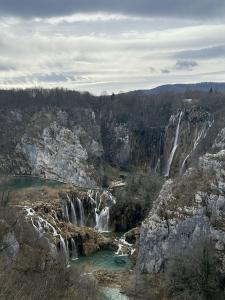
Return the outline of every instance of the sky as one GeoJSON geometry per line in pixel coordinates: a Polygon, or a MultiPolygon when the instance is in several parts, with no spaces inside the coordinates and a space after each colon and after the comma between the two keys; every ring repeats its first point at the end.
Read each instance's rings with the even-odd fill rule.
{"type": "Polygon", "coordinates": [[[88,91],[95,94],[115,93],[140,89],[148,89],[162,84],[175,83],[189,83],[211,81],[225,82],[225,0],[37,0],[0,0],[0,88],[19,88],[42,87],[46,88],[61,87],[83,91],[88,91]]]}

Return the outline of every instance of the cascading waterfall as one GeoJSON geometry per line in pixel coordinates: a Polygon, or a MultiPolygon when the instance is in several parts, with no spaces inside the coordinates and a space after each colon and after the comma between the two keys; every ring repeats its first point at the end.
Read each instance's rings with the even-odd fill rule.
{"type": "Polygon", "coordinates": [[[83,205],[82,201],[78,198],[77,199],[79,210],[79,214],[80,218],[79,223],[80,226],[85,226],[85,218],[83,205]]]}
{"type": "MultiPolygon", "coordinates": [[[[61,234],[57,233],[61,231],[58,227],[56,231],[56,229],[53,225],[49,223],[49,222],[38,215],[36,213],[32,208],[25,206],[24,209],[26,213],[26,217],[29,218],[32,224],[35,229],[40,235],[41,236],[43,236],[44,233],[48,233],[51,232],[54,237],[59,237],[60,241],[60,252],[65,260],[65,264],[68,265],[69,263],[69,251],[68,242],[67,240],[65,241],[61,234]]],[[[75,251],[74,254],[75,256],[75,251]]]]}
{"type": "Polygon", "coordinates": [[[95,211],[95,215],[96,225],[95,227],[98,231],[103,232],[107,232],[109,231],[110,213],[110,207],[116,203],[115,197],[113,197],[113,196],[109,191],[105,190],[100,194],[100,192],[98,191],[93,191],[89,190],[88,194],[91,200],[95,205],[96,206],[95,211]]]}
{"type": "MultiPolygon", "coordinates": [[[[45,232],[52,232],[53,236],[58,236],[58,233],[55,227],[51,225],[48,221],[37,215],[33,209],[28,207],[24,207],[25,212],[26,210],[27,215],[30,219],[34,228],[41,234],[42,234],[45,232]]],[[[58,229],[57,227],[58,231],[60,231],[59,227],[58,229]]]]}
{"type": "Polygon", "coordinates": [[[71,201],[71,220],[72,224],[77,225],[77,218],[75,209],[73,201],[71,201]]]}
{"type": "Polygon", "coordinates": [[[64,216],[67,221],[69,221],[69,215],[67,202],[65,202],[64,207],[64,216]]]}
{"type": "Polygon", "coordinates": [[[69,261],[69,257],[68,248],[66,245],[65,241],[61,235],[60,236],[60,250],[62,254],[65,258],[66,265],[67,265],[69,261]]]}
{"type": "Polygon", "coordinates": [[[168,177],[170,173],[171,166],[173,161],[174,156],[178,146],[179,133],[180,129],[180,125],[183,113],[182,110],[179,115],[178,124],[176,130],[175,138],[173,147],[169,158],[167,164],[165,173],[165,177],[168,177]]]}
{"type": "Polygon", "coordinates": [[[73,260],[77,260],[78,259],[78,255],[77,250],[76,243],[74,238],[71,238],[71,249],[72,247],[71,258],[73,260]]]}
{"type": "Polygon", "coordinates": [[[99,214],[97,208],[96,211],[96,229],[101,232],[108,232],[109,230],[109,215],[110,217],[109,212],[110,210],[108,206],[107,205],[104,209],[103,208],[99,214]]]}
{"type": "MultiPolygon", "coordinates": [[[[74,203],[69,196],[68,192],[67,194],[67,197],[70,204],[71,211],[71,215],[68,217],[70,217],[69,220],[70,220],[72,224],[77,225],[77,218],[75,208],[74,203]]],[[[67,210],[68,212],[68,209],[67,210]]]]}

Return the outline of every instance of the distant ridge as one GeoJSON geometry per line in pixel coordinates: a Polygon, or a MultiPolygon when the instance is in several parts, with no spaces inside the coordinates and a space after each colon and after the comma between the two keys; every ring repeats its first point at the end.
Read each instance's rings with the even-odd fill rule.
{"type": "Polygon", "coordinates": [[[142,92],[145,94],[157,94],[169,92],[179,93],[183,93],[189,91],[203,91],[205,92],[210,91],[211,87],[213,90],[214,91],[218,91],[225,92],[225,81],[224,83],[212,82],[201,82],[203,83],[189,84],[172,84],[162,85],[152,89],[148,90],[143,90],[142,92]]]}

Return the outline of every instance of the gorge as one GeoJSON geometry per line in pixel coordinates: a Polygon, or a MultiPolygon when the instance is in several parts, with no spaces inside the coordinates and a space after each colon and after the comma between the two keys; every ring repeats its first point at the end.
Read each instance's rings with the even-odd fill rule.
{"type": "MultiPolygon", "coordinates": [[[[183,253],[201,239],[210,240],[220,262],[218,272],[224,274],[225,229],[224,225],[225,199],[225,175],[224,170],[225,154],[225,95],[221,92],[200,92],[172,93],[149,95],[138,92],[96,97],[89,94],[57,89],[49,90],[22,90],[0,91],[0,148],[1,238],[4,261],[12,265],[17,262],[27,247],[41,250],[46,259],[39,267],[44,269],[47,265],[62,260],[65,265],[72,265],[75,269],[79,263],[79,258],[90,260],[91,255],[100,255],[101,251],[109,259],[119,259],[118,278],[124,274],[130,278],[145,274],[159,277],[165,273],[176,253],[183,253]],[[35,185],[35,180],[42,181],[35,185]],[[25,184],[19,184],[23,179],[25,184]],[[32,184],[28,183],[33,178],[32,184]]],[[[132,299],[152,299],[136,295],[126,286],[118,285],[118,280],[104,270],[97,270],[96,277],[104,287],[103,277],[116,281],[110,287],[119,287],[132,299]]],[[[114,268],[111,263],[106,268],[114,268]]]]}

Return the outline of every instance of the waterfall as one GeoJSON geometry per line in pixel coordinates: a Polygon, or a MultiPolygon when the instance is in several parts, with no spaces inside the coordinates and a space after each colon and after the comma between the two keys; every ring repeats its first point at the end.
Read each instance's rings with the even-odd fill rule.
{"type": "Polygon", "coordinates": [[[71,201],[71,220],[72,224],[78,225],[77,224],[77,218],[75,209],[73,201],[71,201]]]}
{"type": "Polygon", "coordinates": [[[67,249],[66,244],[62,236],[60,234],[60,250],[63,255],[65,259],[66,265],[67,265],[69,261],[68,248],[67,249]]]}
{"type": "Polygon", "coordinates": [[[95,205],[96,206],[95,211],[95,217],[96,225],[95,227],[98,231],[103,232],[107,232],[109,231],[110,211],[110,207],[114,205],[115,205],[116,201],[115,197],[107,190],[105,190],[100,194],[99,192],[91,191],[88,192],[89,196],[91,200],[95,205]]]}
{"type": "Polygon", "coordinates": [[[85,226],[85,221],[84,210],[82,201],[78,198],[77,199],[79,210],[80,220],[79,225],[81,226],[85,226]]]}
{"type": "Polygon", "coordinates": [[[78,258],[77,247],[76,246],[75,239],[73,238],[71,238],[71,245],[72,249],[71,256],[72,260],[77,260],[78,258]]]}
{"type": "Polygon", "coordinates": [[[68,209],[67,202],[65,202],[64,207],[64,216],[67,221],[69,221],[69,214],[68,209]]]}
{"type": "Polygon", "coordinates": [[[65,241],[59,232],[61,231],[60,229],[56,227],[56,228],[46,220],[36,214],[36,213],[33,209],[26,206],[24,208],[27,214],[26,217],[30,219],[33,226],[39,233],[41,237],[44,233],[50,233],[55,237],[59,237],[60,239],[60,252],[63,258],[64,260],[65,258],[65,263],[68,267],[69,259],[69,252],[68,243],[67,239],[65,243],[65,241]]]}
{"type": "Polygon", "coordinates": [[[185,167],[185,165],[188,159],[191,155],[192,151],[191,150],[190,154],[187,155],[184,160],[181,167],[180,174],[181,176],[183,174],[185,167]]]}
{"type": "Polygon", "coordinates": [[[191,156],[196,149],[200,142],[200,141],[206,137],[208,129],[212,126],[213,122],[214,121],[210,122],[208,120],[208,122],[204,124],[204,125],[199,132],[197,127],[195,133],[195,138],[193,148],[190,152],[185,158],[183,162],[181,167],[180,172],[181,176],[183,174],[185,170],[185,166],[187,161],[191,156]]]}
{"type": "MultiPolygon", "coordinates": [[[[73,201],[71,201],[71,200],[68,193],[67,192],[67,197],[70,204],[71,211],[71,215],[69,219],[70,221],[71,219],[71,223],[77,225],[77,218],[75,209],[73,201]]],[[[68,207],[67,210],[66,215],[68,211],[68,207]]],[[[69,218],[69,213],[68,216],[69,218]]]]}
{"type": "Polygon", "coordinates": [[[47,232],[52,232],[53,236],[58,236],[58,234],[57,230],[60,231],[60,230],[58,227],[57,229],[51,224],[48,221],[37,215],[33,209],[26,206],[24,208],[25,212],[26,210],[27,215],[30,219],[34,228],[41,234],[47,232]]]}
{"type": "Polygon", "coordinates": [[[178,142],[180,127],[181,120],[183,113],[184,112],[180,112],[178,123],[176,130],[175,138],[173,147],[169,158],[167,164],[165,173],[165,177],[168,177],[169,176],[171,167],[175,153],[178,146],[178,142]]]}
{"type": "Polygon", "coordinates": [[[109,207],[106,206],[104,209],[102,209],[100,213],[98,213],[98,209],[95,210],[96,216],[96,229],[101,232],[108,232],[109,230],[109,207]]]}

